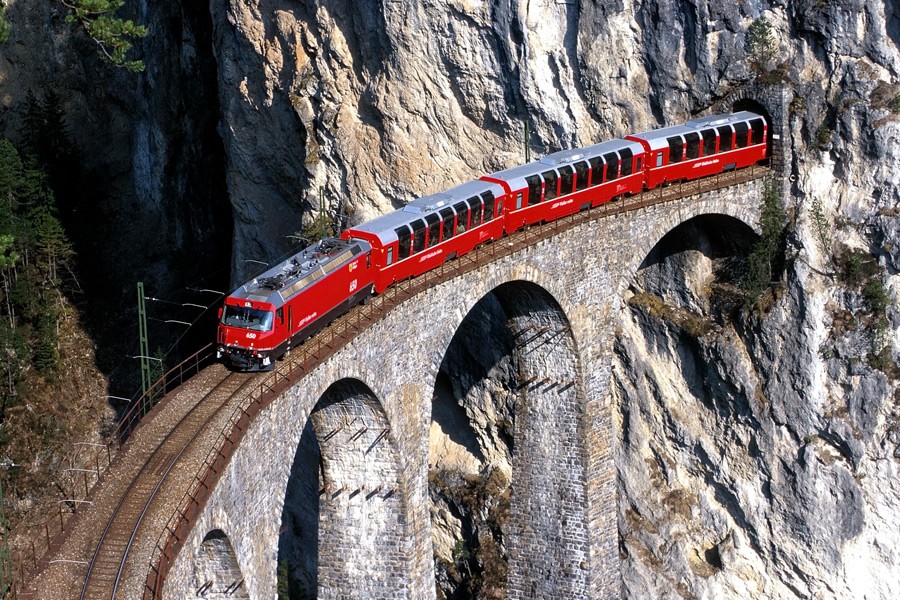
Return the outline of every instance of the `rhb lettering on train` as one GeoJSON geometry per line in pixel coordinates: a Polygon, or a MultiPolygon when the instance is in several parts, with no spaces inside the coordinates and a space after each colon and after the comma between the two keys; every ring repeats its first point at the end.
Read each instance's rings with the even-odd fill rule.
{"type": "Polygon", "coordinates": [[[434,257],[439,255],[443,253],[443,249],[438,249],[427,253],[420,258],[418,262],[423,262],[434,257]]]}
{"type": "Polygon", "coordinates": [[[236,370],[267,370],[274,367],[274,361],[356,305],[400,282],[423,274],[488,243],[535,224],[549,223],[583,210],[598,207],[621,196],[640,194],[669,182],[694,180],[717,175],[725,170],[745,168],[768,159],[768,130],[764,115],[743,110],[732,114],[702,117],[683,124],[633,134],[581,148],[559,151],[534,162],[492,173],[437,194],[416,199],[403,208],[349,228],[336,237],[328,237],[304,249],[236,289],[226,299],[220,315],[216,355],[236,370]]]}
{"type": "Polygon", "coordinates": [[[700,161],[695,163],[693,167],[694,168],[699,168],[718,164],[720,160],[716,159],[711,159],[713,160],[700,161]]]}
{"type": "Polygon", "coordinates": [[[310,322],[318,316],[318,313],[315,312],[309,315],[308,315],[299,321],[298,322],[297,327],[299,328],[306,324],[310,322]]]}

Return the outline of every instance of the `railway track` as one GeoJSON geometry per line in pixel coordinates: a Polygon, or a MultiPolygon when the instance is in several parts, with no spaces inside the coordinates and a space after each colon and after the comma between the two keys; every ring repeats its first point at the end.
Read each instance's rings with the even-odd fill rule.
{"type": "Polygon", "coordinates": [[[229,401],[253,384],[256,374],[250,374],[225,372],[209,391],[201,395],[151,452],[123,491],[101,534],[88,565],[80,596],[82,600],[115,598],[123,578],[123,573],[133,544],[143,521],[163,484],[183,454],[190,446],[205,425],[228,407],[229,401]]]}

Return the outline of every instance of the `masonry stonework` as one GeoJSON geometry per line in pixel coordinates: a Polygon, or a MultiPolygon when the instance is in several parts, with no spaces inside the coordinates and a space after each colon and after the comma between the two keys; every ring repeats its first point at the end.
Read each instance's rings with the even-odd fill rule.
{"type": "Polygon", "coordinates": [[[323,461],[318,552],[320,598],[431,598],[435,591],[428,493],[428,436],[435,379],[452,337],[475,303],[494,290],[515,324],[513,334],[520,339],[541,332],[518,349],[520,397],[517,415],[509,547],[508,598],[619,598],[613,415],[609,393],[612,341],[624,293],[643,259],[667,232],[698,215],[726,215],[755,228],[764,182],[756,180],[729,188],[586,223],[426,291],[401,304],[278,398],[253,421],[165,581],[164,597],[179,598],[196,592],[198,558],[209,532],[221,530],[231,543],[249,598],[275,598],[278,578],[278,545],[287,485],[301,436],[311,418],[320,446],[333,448],[323,461]],[[334,397],[334,384],[360,392],[334,397]]]}

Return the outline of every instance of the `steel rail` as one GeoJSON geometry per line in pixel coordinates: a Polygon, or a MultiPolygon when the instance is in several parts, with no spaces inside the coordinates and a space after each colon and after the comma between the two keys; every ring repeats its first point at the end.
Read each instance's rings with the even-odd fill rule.
{"type": "Polygon", "coordinates": [[[84,600],[90,592],[97,561],[104,549],[108,539],[116,526],[122,526],[116,521],[133,516],[123,511],[126,501],[133,499],[133,492],[137,489],[146,473],[151,473],[148,467],[159,457],[167,458],[161,453],[170,440],[181,446],[179,451],[170,459],[166,468],[147,497],[133,527],[127,543],[121,552],[118,560],[119,564],[110,597],[115,598],[123,570],[138,529],[161,486],[184,451],[189,447],[195,436],[195,431],[184,432],[183,428],[205,403],[209,399],[224,389],[226,394],[221,405],[213,410],[213,415],[219,412],[235,394],[249,381],[253,378],[253,374],[241,374],[226,372],[222,378],[196,402],[189,409],[169,431],[144,461],[142,466],[125,489],[102,533],[87,568],[80,598],[84,600]],[[229,381],[234,381],[238,384],[236,389],[230,390],[226,387],[229,381]],[[186,439],[178,440],[186,434],[186,439]]]}

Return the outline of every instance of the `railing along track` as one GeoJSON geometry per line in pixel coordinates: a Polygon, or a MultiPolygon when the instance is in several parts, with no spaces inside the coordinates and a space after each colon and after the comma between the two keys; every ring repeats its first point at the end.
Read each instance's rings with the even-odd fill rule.
{"type": "MultiPolygon", "coordinates": [[[[84,497],[73,497],[71,511],[64,511],[60,502],[58,513],[36,528],[45,530],[44,546],[31,541],[30,557],[23,551],[13,558],[15,576],[9,593],[12,600],[25,600],[33,596],[27,592],[25,582],[35,577],[48,566],[48,558],[59,551],[64,541],[71,532],[73,517],[80,513],[78,507],[83,504],[90,505],[94,492],[100,485],[109,469],[115,468],[119,461],[119,454],[114,458],[109,458],[106,468],[101,473],[98,462],[96,481],[88,491],[86,481],[84,497]]],[[[174,393],[192,377],[214,361],[215,351],[213,344],[208,344],[165,373],[144,393],[131,401],[125,413],[120,419],[116,428],[109,438],[118,444],[123,444],[140,423],[165,395],[174,393]]],[[[110,443],[105,450],[110,454],[110,443]]]]}
{"type": "Polygon", "coordinates": [[[495,241],[478,246],[472,251],[421,275],[397,283],[367,303],[358,305],[302,345],[294,349],[258,387],[238,404],[194,478],[194,486],[185,495],[173,513],[160,536],[151,558],[144,593],[145,600],[159,598],[168,572],[232,455],[254,418],[281,393],[289,388],[304,375],[326,360],[370,325],[384,317],[392,309],[423,290],[452,279],[586,222],[693,196],[764,177],[772,172],[767,167],[755,166],[702,179],[663,186],[630,197],[626,197],[546,223],[531,226],[495,241]]]}
{"type": "Polygon", "coordinates": [[[115,598],[129,553],[141,524],[162,485],[180,458],[207,422],[226,407],[228,403],[256,375],[225,372],[223,377],[195,402],[146,458],[142,466],[123,492],[101,535],[87,568],[80,598],[115,598]]]}

